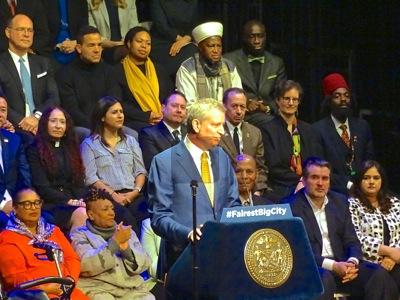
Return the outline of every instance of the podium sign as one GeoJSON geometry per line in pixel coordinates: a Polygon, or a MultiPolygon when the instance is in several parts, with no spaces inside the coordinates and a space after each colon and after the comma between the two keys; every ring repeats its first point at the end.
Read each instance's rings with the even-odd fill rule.
{"type": "MultiPolygon", "coordinates": [[[[214,298],[219,299],[312,299],[322,293],[322,285],[302,220],[298,218],[291,217],[290,207],[285,205],[271,205],[267,206],[243,207],[234,208],[225,211],[221,223],[213,222],[207,222],[202,229],[203,235],[197,245],[198,264],[199,268],[197,280],[200,299],[214,298]],[[260,208],[271,209],[269,218],[265,216],[260,220],[259,216],[251,216],[252,212],[256,212],[260,208]],[[246,216],[236,218],[232,216],[242,211],[245,208],[246,216]],[[287,210],[278,215],[278,208],[286,208],[287,210]],[[231,218],[229,215],[228,211],[232,211],[231,218]]],[[[166,289],[183,296],[175,299],[191,299],[192,285],[192,268],[191,245],[189,245],[169,271],[166,289]]]]}

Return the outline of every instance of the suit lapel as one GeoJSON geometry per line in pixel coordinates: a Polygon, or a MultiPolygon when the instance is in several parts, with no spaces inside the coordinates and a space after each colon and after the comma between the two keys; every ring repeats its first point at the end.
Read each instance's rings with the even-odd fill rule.
{"type": "MultiPolygon", "coordinates": [[[[109,17],[105,1],[104,0],[102,4],[101,2],[99,9],[103,17],[103,19],[107,25],[109,27],[110,27],[109,18],[109,17]]],[[[118,13],[120,13],[120,10],[118,10],[118,13]]]]}
{"type": "Polygon", "coordinates": [[[249,148],[252,144],[250,138],[250,132],[249,132],[247,124],[244,121],[241,126],[242,139],[243,149],[243,153],[251,153],[250,149],[249,148]]]}
{"type": "Polygon", "coordinates": [[[3,164],[3,168],[0,168],[0,174],[4,175],[5,174],[7,169],[8,169],[8,165],[9,149],[8,139],[4,137],[1,131],[0,132],[0,136],[1,144],[2,150],[1,148],[2,154],[1,152],[3,164]]]}
{"type": "Polygon", "coordinates": [[[38,67],[39,67],[32,56],[33,55],[28,55],[29,64],[30,70],[30,74],[32,89],[33,100],[35,104],[35,99],[37,99],[38,98],[36,94],[37,90],[38,90],[37,85],[37,74],[41,73],[38,67]]]}
{"type": "Polygon", "coordinates": [[[306,221],[310,226],[309,234],[313,234],[311,235],[317,240],[320,245],[320,246],[322,250],[322,236],[317,222],[313,211],[303,191],[300,192],[303,214],[303,216],[305,216],[306,221]]]}
{"type": "Polygon", "coordinates": [[[225,122],[224,127],[224,134],[221,138],[221,145],[225,146],[224,147],[224,148],[232,160],[234,160],[236,155],[237,155],[237,151],[232,138],[229,131],[227,124],[225,122]]]}
{"type": "Polygon", "coordinates": [[[220,184],[219,183],[220,176],[219,171],[219,160],[218,149],[215,147],[209,151],[210,155],[211,166],[213,174],[214,188],[214,207],[216,211],[219,211],[219,203],[218,199],[220,199],[219,194],[219,190],[218,188],[220,184]]]}
{"type": "Polygon", "coordinates": [[[176,141],[174,139],[166,126],[162,120],[158,125],[158,129],[160,133],[167,141],[170,145],[170,146],[174,146],[176,143],[176,141]]]}
{"type": "Polygon", "coordinates": [[[175,153],[176,157],[172,157],[172,163],[178,163],[187,175],[191,180],[197,180],[198,182],[202,182],[201,176],[197,169],[196,165],[191,155],[185,146],[183,141],[181,141],[177,146],[175,153]]]}
{"type": "Polygon", "coordinates": [[[244,81],[245,82],[247,86],[249,86],[251,90],[257,90],[257,89],[253,73],[249,61],[248,63],[248,59],[245,53],[241,49],[241,54],[239,58],[240,61],[237,67],[242,69],[242,73],[247,75],[242,77],[242,81],[244,81]]]}
{"type": "Polygon", "coordinates": [[[5,66],[8,71],[18,87],[18,90],[20,94],[21,99],[24,99],[24,96],[22,84],[18,71],[10,54],[9,53],[5,53],[5,60],[3,65],[5,66]]]}

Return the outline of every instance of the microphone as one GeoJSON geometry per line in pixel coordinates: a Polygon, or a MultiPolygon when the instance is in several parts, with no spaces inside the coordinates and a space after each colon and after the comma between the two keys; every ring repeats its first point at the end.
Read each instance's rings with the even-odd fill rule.
{"type": "Polygon", "coordinates": [[[198,182],[196,180],[192,180],[190,183],[190,184],[192,191],[192,196],[194,196],[195,197],[197,193],[198,182]]]}

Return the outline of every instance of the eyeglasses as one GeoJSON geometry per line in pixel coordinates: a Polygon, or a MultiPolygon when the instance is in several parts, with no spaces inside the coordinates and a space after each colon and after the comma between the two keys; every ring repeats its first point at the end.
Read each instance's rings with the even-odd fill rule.
{"type": "Polygon", "coordinates": [[[36,200],[32,202],[30,201],[25,201],[17,203],[15,204],[21,206],[26,210],[34,208],[36,209],[41,208],[42,204],[43,204],[43,200],[39,199],[36,200]]]}
{"type": "Polygon", "coordinates": [[[22,32],[31,34],[34,33],[34,29],[33,28],[19,27],[14,28],[10,27],[8,28],[16,31],[20,33],[22,33],[22,32]]]}
{"type": "Polygon", "coordinates": [[[281,98],[284,102],[289,103],[291,100],[295,105],[297,102],[298,104],[300,99],[295,97],[289,97],[283,96],[285,97],[281,97],[281,98]]]}

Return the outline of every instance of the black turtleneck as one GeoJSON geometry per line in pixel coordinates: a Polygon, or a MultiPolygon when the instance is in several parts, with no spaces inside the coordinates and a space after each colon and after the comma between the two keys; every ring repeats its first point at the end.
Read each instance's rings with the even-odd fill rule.
{"type": "Polygon", "coordinates": [[[60,94],[61,104],[71,115],[76,126],[80,126],[88,128],[90,127],[89,119],[93,108],[96,102],[102,97],[108,95],[119,97],[118,87],[115,82],[115,79],[112,68],[103,62],[93,64],[83,62],[79,57],[70,64],[60,70],[57,74],[57,80],[60,94]]]}

